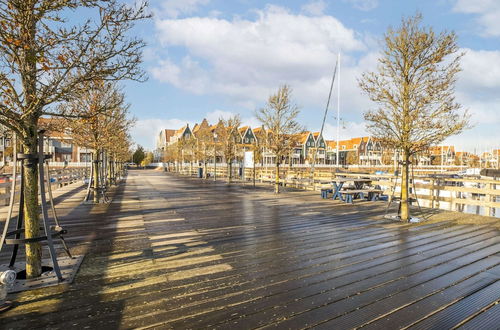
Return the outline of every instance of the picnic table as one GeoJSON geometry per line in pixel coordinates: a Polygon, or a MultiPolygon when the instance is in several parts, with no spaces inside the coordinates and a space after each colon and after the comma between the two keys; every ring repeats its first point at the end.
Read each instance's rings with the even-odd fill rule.
{"type": "Polygon", "coordinates": [[[340,177],[332,180],[333,188],[333,195],[332,199],[334,200],[336,199],[343,200],[341,192],[345,183],[347,182],[351,182],[354,184],[354,188],[357,190],[362,190],[364,185],[370,184],[372,180],[371,179],[363,178],[352,178],[340,177]]]}
{"type": "Polygon", "coordinates": [[[329,182],[333,187],[333,189],[327,188],[321,190],[321,198],[327,198],[329,193],[333,193],[332,200],[338,199],[352,204],[354,198],[364,198],[365,194],[366,194],[369,200],[375,200],[380,194],[383,191],[379,189],[369,189],[364,186],[371,184],[372,179],[368,178],[358,178],[342,177],[338,177],[329,182]],[[348,182],[353,183],[353,187],[350,189],[344,189],[344,184],[348,182]]]}

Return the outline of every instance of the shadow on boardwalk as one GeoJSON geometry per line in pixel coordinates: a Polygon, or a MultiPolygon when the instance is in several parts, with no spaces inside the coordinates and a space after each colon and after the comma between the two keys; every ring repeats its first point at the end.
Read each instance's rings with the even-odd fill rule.
{"type": "Polygon", "coordinates": [[[63,218],[71,234],[73,245],[87,243],[78,248],[87,255],[74,285],[17,295],[18,306],[0,316],[1,326],[6,328],[71,327],[127,328],[150,327],[182,329],[212,327],[233,329],[266,327],[293,328],[315,327],[328,329],[365,327],[380,328],[412,327],[419,328],[495,328],[500,320],[498,303],[500,288],[500,240],[497,229],[486,226],[454,225],[445,222],[423,225],[394,224],[382,220],[385,203],[367,202],[351,205],[320,199],[317,194],[309,192],[285,193],[275,197],[270,187],[257,189],[176,176],[150,170],[131,171],[126,183],[117,190],[112,203],[106,206],[68,205],[68,212],[63,218]]]}

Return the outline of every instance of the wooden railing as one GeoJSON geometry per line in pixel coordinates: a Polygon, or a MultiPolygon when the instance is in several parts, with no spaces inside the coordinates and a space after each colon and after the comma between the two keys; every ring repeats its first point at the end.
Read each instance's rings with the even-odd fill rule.
{"type": "MultiPolygon", "coordinates": [[[[412,181],[410,185],[411,197],[416,198],[425,206],[460,211],[466,206],[475,206],[484,208],[484,214],[499,216],[500,214],[495,214],[495,209],[500,208],[500,187],[500,180],[490,180],[475,178],[449,178],[419,174],[412,177],[412,181]]],[[[282,166],[280,170],[280,181],[282,185],[309,190],[318,190],[331,182],[337,176],[372,178],[371,185],[381,187],[386,195],[399,197],[401,177],[388,174],[382,175],[355,173],[338,173],[334,167],[319,167],[315,169],[313,178],[310,168],[282,166]]],[[[255,167],[256,182],[275,183],[275,167],[255,167]]],[[[178,167],[182,175],[197,176],[199,166],[186,164],[178,167]]],[[[237,177],[238,169],[233,167],[233,180],[252,181],[254,169],[248,168],[244,169],[244,174],[242,178],[237,177]]],[[[227,177],[227,164],[217,164],[217,177],[221,179],[227,177]]],[[[213,178],[214,166],[210,163],[207,167],[207,171],[213,178]]],[[[169,170],[174,171],[173,166],[169,170]]]]}
{"type": "MultiPolygon", "coordinates": [[[[88,176],[89,172],[89,168],[69,168],[65,169],[52,169],[50,172],[50,183],[53,190],[66,185],[82,180],[88,176]]],[[[3,200],[4,205],[8,205],[10,197],[10,192],[12,183],[10,176],[3,176],[5,182],[0,183],[0,204],[3,200]]],[[[18,180],[16,188],[16,199],[19,195],[19,177],[16,179],[18,180]]]]}

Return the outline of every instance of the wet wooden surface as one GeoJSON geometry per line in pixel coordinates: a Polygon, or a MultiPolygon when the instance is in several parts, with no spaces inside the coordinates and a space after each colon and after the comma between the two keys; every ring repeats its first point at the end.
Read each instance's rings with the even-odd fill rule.
{"type": "MultiPolygon", "coordinates": [[[[95,206],[79,204],[84,193],[79,185],[68,186],[59,191],[59,213],[74,253],[85,253],[86,257],[73,285],[21,293],[10,298],[16,301],[14,309],[0,315],[0,328],[95,328],[99,329],[155,327],[160,329],[215,328],[240,329],[263,328],[289,328],[296,329],[314,327],[328,329],[359,328],[389,329],[410,327],[443,329],[457,326],[469,329],[496,329],[500,323],[500,239],[498,230],[487,226],[438,224],[416,225],[395,224],[382,220],[385,204],[381,202],[359,202],[354,205],[319,198],[319,193],[290,192],[275,196],[269,187],[253,188],[175,176],[152,170],[136,170],[130,172],[126,182],[114,191],[112,204],[95,206]]],[[[5,263],[8,256],[5,250],[0,255],[0,262],[5,263]]]]}

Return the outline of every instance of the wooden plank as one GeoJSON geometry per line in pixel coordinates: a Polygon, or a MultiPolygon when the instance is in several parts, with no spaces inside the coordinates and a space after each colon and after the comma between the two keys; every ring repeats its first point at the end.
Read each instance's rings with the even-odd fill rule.
{"type": "MultiPolygon", "coordinates": [[[[449,306],[413,325],[412,326],[413,329],[427,329],[438,324],[440,328],[446,328],[450,329],[462,323],[463,320],[476,315],[476,314],[481,312],[483,308],[490,306],[498,301],[500,289],[500,280],[492,278],[491,280],[493,283],[477,291],[449,306]]],[[[497,327],[500,324],[496,324],[497,327]]]]}
{"type": "Polygon", "coordinates": [[[470,320],[468,320],[465,324],[461,325],[458,329],[465,330],[489,329],[493,329],[500,324],[500,301],[497,300],[494,304],[474,317],[470,320]]]}
{"type": "MultiPolygon", "coordinates": [[[[497,230],[484,226],[450,226],[447,222],[417,226],[386,222],[383,218],[385,203],[375,203],[369,208],[345,205],[339,202],[320,199],[316,193],[298,192],[273,195],[271,187],[260,186],[253,188],[185,177],[149,170],[132,171],[126,182],[115,191],[112,204],[104,205],[78,205],[77,198],[64,200],[61,205],[61,217],[70,231],[69,239],[73,248],[88,254],[72,288],[17,297],[18,307],[2,314],[2,326],[23,328],[46,327],[81,327],[134,328],[138,327],[181,328],[223,327],[230,328],[267,326],[302,327],[343,318],[346,324],[374,324],[383,315],[397,313],[395,306],[428,302],[429,306],[448,308],[453,299],[463,299],[482,284],[473,280],[477,276],[489,276],[484,270],[495,263],[494,255],[500,253],[497,230]],[[437,291],[461,289],[442,297],[437,291]]],[[[410,322],[429,314],[425,312],[414,317],[410,322]]],[[[70,186],[62,188],[70,195],[70,186]]],[[[9,258],[2,251],[0,258],[9,258]]]]}

